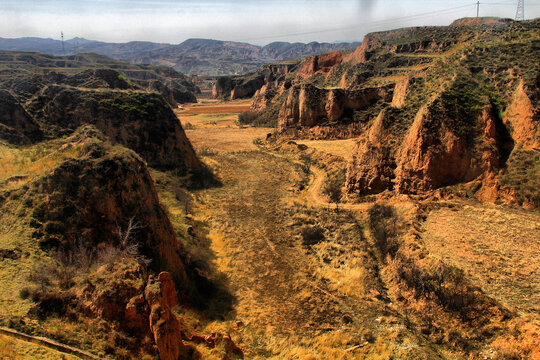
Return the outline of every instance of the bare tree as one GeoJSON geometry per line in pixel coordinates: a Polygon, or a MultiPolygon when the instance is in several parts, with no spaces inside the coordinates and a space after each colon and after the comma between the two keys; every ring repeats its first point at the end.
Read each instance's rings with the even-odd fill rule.
{"type": "Polygon", "coordinates": [[[124,231],[119,225],[117,228],[117,234],[119,238],[120,242],[120,252],[122,256],[135,258],[139,263],[143,263],[148,264],[151,260],[144,256],[139,254],[139,250],[140,244],[134,241],[133,237],[135,233],[139,230],[144,228],[145,226],[136,221],[135,216],[131,216],[124,231]]]}

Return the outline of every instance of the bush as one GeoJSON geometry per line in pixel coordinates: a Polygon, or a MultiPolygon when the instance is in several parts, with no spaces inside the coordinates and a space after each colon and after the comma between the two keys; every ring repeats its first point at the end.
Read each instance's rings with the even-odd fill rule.
{"type": "Polygon", "coordinates": [[[342,183],[335,181],[330,180],[325,183],[323,190],[323,193],[328,196],[329,200],[334,203],[336,204],[336,210],[339,210],[339,204],[342,198],[342,183]]]}
{"type": "Polygon", "coordinates": [[[399,253],[397,257],[391,261],[396,276],[410,288],[414,290],[415,297],[422,297],[435,299],[448,310],[459,313],[463,318],[467,318],[470,314],[471,306],[482,304],[482,297],[474,288],[469,285],[462,270],[453,266],[447,265],[439,261],[432,260],[422,265],[419,264],[417,258],[399,253]]]}
{"type": "Polygon", "coordinates": [[[316,244],[325,239],[324,233],[324,229],[319,226],[306,226],[301,229],[302,241],[303,245],[309,246],[312,245],[316,244]]]}
{"type": "Polygon", "coordinates": [[[385,204],[380,204],[376,203],[368,210],[369,220],[369,226],[375,240],[376,246],[384,256],[388,254],[394,257],[399,247],[399,242],[397,238],[397,216],[393,207],[385,204]]]}
{"type": "Polygon", "coordinates": [[[258,117],[258,113],[253,111],[246,111],[248,112],[243,112],[238,115],[238,123],[241,125],[250,125],[254,124],[258,117]]]}

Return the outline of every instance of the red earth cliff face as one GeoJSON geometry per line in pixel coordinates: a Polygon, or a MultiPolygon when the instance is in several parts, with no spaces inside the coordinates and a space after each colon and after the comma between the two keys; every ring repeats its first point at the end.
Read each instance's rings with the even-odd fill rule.
{"type": "Polygon", "coordinates": [[[340,120],[346,109],[362,109],[379,100],[388,102],[392,100],[393,86],[371,88],[367,88],[360,90],[326,89],[318,88],[312,85],[306,84],[307,85],[296,86],[290,89],[288,98],[281,108],[278,120],[278,132],[283,133],[289,128],[300,127],[311,127],[326,122],[336,122],[340,120]]]}
{"type": "MultiPolygon", "coordinates": [[[[409,130],[399,154],[396,172],[396,183],[397,191],[403,193],[415,193],[461,182],[470,181],[491,168],[498,157],[497,150],[493,144],[493,139],[486,138],[478,145],[468,144],[465,139],[458,137],[448,126],[445,119],[434,115],[429,105],[419,111],[413,124],[409,130]]],[[[487,111],[484,111],[478,121],[484,129],[490,126],[491,120],[487,111]]]]}
{"type": "Polygon", "coordinates": [[[299,70],[296,76],[306,78],[311,76],[318,72],[324,73],[328,73],[335,65],[339,64],[343,61],[343,57],[340,51],[330,53],[312,56],[306,62],[299,70]]]}
{"type": "Polygon", "coordinates": [[[525,149],[540,149],[540,125],[538,119],[538,114],[534,106],[525,91],[523,81],[520,81],[513,95],[512,101],[509,105],[506,111],[504,120],[508,127],[510,128],[512,137],[514,139],[516,146],[525,149]]]}
{"type": "Polygon", "coordinates": [[[351,158],[348,163],[346,184],[348,193],[356,193],[365,195],[370,194],[377,194],[393,188],[394,170],[396,166],[394,157],[387,143],[390,136],[389,132],[385,128],[385,112],[381,111],[371,127],[367,136],[363,137],[356,144],[353,149],[351,158]]]}
{"type": "Polygon", "coordinates": [[[150,310],[149,319],[150,329],[159,352],[160,359],[165,360],[187,359],[191,358],[188,347],[183,343],[182,338],[183,327],[177,317],[172,313],[171,309],[178,302],[174,285],[169,274],[163,272],[158,275],[157,279],[150,277],[144,293],[145,298],[148,304],[150,310]]]}

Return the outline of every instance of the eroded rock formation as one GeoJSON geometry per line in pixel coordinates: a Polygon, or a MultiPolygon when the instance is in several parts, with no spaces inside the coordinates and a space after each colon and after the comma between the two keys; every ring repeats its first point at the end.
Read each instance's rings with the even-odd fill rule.
{"type": "MultiPolygon", "coordinates": [[[[415,193],[471,180],[493,167],[498,156],[493,137],[478,144],[472,144],[464,137],[457,134],[445,120],[434,113],[433,108],[438,105],[436,100],[431,106],[423,107],[419,112],[405,139],[398,158],[396,173],[396,187],[398,192],[407,193],[415,193]]],[[[492,122],[486,109],[476,121],[484,128],[489,127],[492,122]]],[[[488,132],[488,136],[493,135],[488,132]]]]}
{"type": "Polygon", "coordinates": [[[370,88],[366,88],[359,90],[329,89],[322,89],[309,84],[292,87],[286,101],[283,105],[280,112],[278,122],[278,132],[283,133],[287,133],[287,131],[294,133],[294,128],[305,127],[312,127],[326,123],[335,123],[341,120],[346,110],[350,109],[352,110],[363,109],[379,101],[387,102],[391,101],[393,92],[393,86],[370,88]]]}
{"type": "Polygon", "coordinates": [[[178,318],[171,311],[178,301],[174,285],[169,274],[163,272],[158,275],[157,279],[150,277],[144,293],[150,311],[149,318],[150,329],[158,349],[160,359],[167,360],[191,359],[190,348],[185,345],[182,340],[182,326],[178,318]]]}
{"type": "Polygon", "coordinates": [[[510,129],[513,140],[514,139],[516,146],[525,149],[540,149],[540,123],[538,120],[538,111],[534,106],[531,100],[524,89],[524,83],[522,79],[513,94],[512,99],[506,111],[504,120],[506,124],[510,129]]]}
{"type": "Polygon", "coordinates": [[[388,126],[385,120],[385,113],[383,110],[374,122],[369,131],[369,135],[358,141],[353,149],[352,155],[349,161],[346,181],[348,193],[362,194],[364,195],[380,193],[386,190],[392,190],[395,173],[396,164],[393,152],[388,143],[390,135],[386,127],[388,126]]]}
{"type": "Polygon", "coordinates": [[[112,91],[89,91],[57,85],[45,87],[27,106],[28,110],[39,122],[43,130],[51,137],[55,137],[68,134],[83,124],[93,124],[105,134],[112,142],[121,144],[137,152],[152,166],[160,168],[173,168],[186,172],[191,169],[196,169],[200,166],[192,147],[175,115],[162,97],[156,94],[139,92],[131,93],[112,91]]]}

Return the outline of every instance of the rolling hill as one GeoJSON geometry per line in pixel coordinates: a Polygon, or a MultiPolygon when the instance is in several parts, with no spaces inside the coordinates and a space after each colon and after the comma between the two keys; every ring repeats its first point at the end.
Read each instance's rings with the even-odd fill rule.
{"type": "Polygon", "coordinates": [[[65,41],[63,52],[62,42],[58,40],[38,38],[22,38],[12,39],[0,38],[0,50],[21,51],[32,51],[55,55],[68,55],[91,52],[98,54],[105,55],[118,60],[144,64],[166,65],[182,72],[191,74],[214,75],[240,74],[255,70],[263,64],[286,60],[298,59],[305,56],[356,47],[359,43],[324,43],[312,42],[307,44],[299,43],[275,42],[262,47],[240,42],[224,41],[204,39],[189,39],[177,45],[137,41],[125,43],[109,43],[78,38],[65,41]]]}

